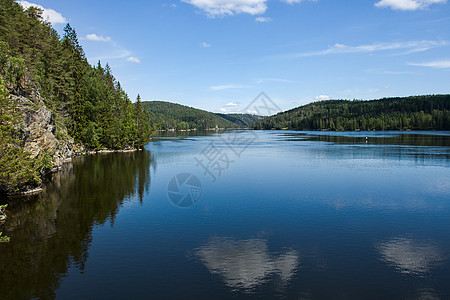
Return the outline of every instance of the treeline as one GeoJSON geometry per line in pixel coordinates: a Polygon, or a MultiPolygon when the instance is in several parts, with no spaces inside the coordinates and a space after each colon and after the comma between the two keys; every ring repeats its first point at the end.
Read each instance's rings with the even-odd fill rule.
{"type": "Polygon", "coordinates": [[[322,130],[340,131],[371,130],[450,130],[450,95],[430,95],[428,96],[416,96],[401,98],[386,98],[378,100],[364,101],[332,100],[316,102],[290,110],[256,122],[252,128],[257,129],[322,130]]]}
{"type": "Polygon", "coordinates": [[[244,128],[251,128],[254,123],[259,120],[263,119],[264,117],[256,115],[248,114],[233,113],[227,114],[217,113],[217,115],[238,125],[239,127],[244,128]]]}
{"type": "Polygon", "coordinates": [[[38,92],[44,100],[47,107],[54,112],[54,124],[57,138],[74,138],[75,143],[84,145],[88,149],[110,148],[108,149],[142,148],[149,139],[150,131],[147,113],[140,103],[133,104],[119,83],[114,77],[108,63],[104,67],[99,63],[94,68],[89,64],[74,29],[68,23],[64,30],[64,34],[61,38],[50,24],[42,19],[42,11],[33,7],[25,10],[17,3],[12,0],[0,0],[0,74],[3,78],[10,93],[36,99],[38,92]]]}
{"type": "Polygon", "coordinates": [[[162,101],[147,101],[143,103],[150,115],[150,124],[157,126],[162,130],[168,130],[172,129],[179,130],[190,130],[194,129],[201,130],[215,128],[233,128],[238,127],[238,125],[215,114],[202,110],[174,103],[162,101]]]}

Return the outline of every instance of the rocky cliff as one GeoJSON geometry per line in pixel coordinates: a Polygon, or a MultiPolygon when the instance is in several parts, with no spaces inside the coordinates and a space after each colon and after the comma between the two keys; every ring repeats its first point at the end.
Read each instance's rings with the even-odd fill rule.
{"type": "MultiPolygon", "coordinates": [[[[54,120],[54,115],[46,106],[41,98],[38,94],[32,96],[33,100],[20,96],[11,95],[18,108],[22,114],[23,118],[23,123],[20,129],[19,129],[24,150],[30,153],[34,159],[43,154],[50,155],[52,160],[53,170],[61,167],[64,162],[70,160],[73,155],[75,150],[77,150],[73,140],[68,137],[64,137],[64,134],[59,134],[58,139],[56,136],[56,128],[54,120]]],[[[66,132],[64,127],[59,131],[66,132]]]]}

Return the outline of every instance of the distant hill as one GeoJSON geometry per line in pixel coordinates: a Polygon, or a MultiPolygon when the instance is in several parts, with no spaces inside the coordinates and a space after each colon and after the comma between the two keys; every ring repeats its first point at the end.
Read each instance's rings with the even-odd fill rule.
{"type": "Polygon", "coordinates": [[[263,119],[264,117],[256,115],[248,114],[240,114],[236,113],[230,114],[224,114],[218,113],[217,115],[234,123],[238,125],[239,127],[244,128],[251,128],[254,123],[258,121],[263,119]]]}
{"type": "Polygon", "coordinates": [[[427,96],[416,96],[401,98],[386,98],[378,100],[364,101],[332,100],[316,102],[303,106],[260,120],[253,125],[253,129],[279,129],[302,130],[344,130],[348,131],[361,130],[450,130],[450,95],[429,95],[427,96]]]}
{"type": "Polygon", "coordinates": [[[143,103],[150,115],[150,121],[152,125],[159,123],[161,124],[161,129],[175,129],[179,130],[196,129],[200,130],[218,127],[221,128],[234,128],[239,127],[238,125],[213,113],[198,109],[174,103],[162,101],[144,101],[143,103]]]}

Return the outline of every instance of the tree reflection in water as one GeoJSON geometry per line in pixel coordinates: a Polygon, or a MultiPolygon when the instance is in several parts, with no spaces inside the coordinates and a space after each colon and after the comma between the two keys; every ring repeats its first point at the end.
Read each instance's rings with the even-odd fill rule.
{"type": "Polygon", "coordinates": [[[48,183],[44,185],[44,192],[40,195],[24,198],[9,199],[8,222],[1,226],[0,231],[11,237],[11,242],[1,246],[0,265],[0,290],[2,299],[42,298],[55,298],[55,292],[72,263],[83,273],[89,253],[88,249],[92,239],[92,227],[109,221],[113,223],[121,205],[125,202],[136,199],[142,203],[144,194],[150,189],[150,167],[156,165],[150,151],[138,151],[127,153],[114,153],[75,158],[72,163],[65,164],[61,171],[52,174],[48,183]]]}

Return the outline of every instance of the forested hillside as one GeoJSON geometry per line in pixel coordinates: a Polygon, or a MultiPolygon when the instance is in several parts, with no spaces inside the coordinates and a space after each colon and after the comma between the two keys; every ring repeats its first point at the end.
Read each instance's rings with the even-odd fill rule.
{"type": "MultiPolygon", "coordinates": [[[[0,153],[0,160],[5,161],[18,162],[8,167],[1,166],[0,175],[0,188],[19,173],[35,174],[42,171],[41,164],[35,162],[23,164],[26,156],[21,150],[26,142],[27,134],[23,130],[24,126],[17,117],[17,112],[25,102],[29,113],[34,107],[38,111],[51,111],[50,123],[45,125],[49,127],[58,141],[69,140],[86,149],[115,149],[142,148],[150,138],[150,128],[148,116],[140,101],[133,103],[114,76],[108,64],[102,66],[100,62],[95,66],[90,65],[78,40],[76,32],[68,23],[64,29],[64,33],[61,38],[50,24],[42,19],[40,10],[33,7],[25,10],[17,3],[12,0],[0,0],[0,83],[2,92],[1,145],[2,149],[14,148],[18,150],[0,153]]],[[[39,157],[33,156],[34,160],[46,159],[46,166],[52,166],[53,153],[39,153],[39,157]]]]}
{"type": "Polygon", "coordinates": [[[302,130],[344,130],[348,131],[361,130],[450,130],[450,95],[430,95],[428,96],[418,96],[402,98],[387,98],[379,100],[365,101],[332,100],[316,102],[290,110],[262,120],[254,124],[254,129],[279,129],[302,130]]]}
{"type": "Polygon", "coordinates": [[[154,125],[158,125],[159,128],[163,130],[173,129],[180,130],[196,129],[198,130],[214,128],[233,128],[238,127],[238,125],[215,114],[202,110],[178,104],[161,101],[144,101],[143,103],[150,115],[150,124],[154,125]]]}
{"type": "Polygon", "coordinates": [[[248,114],[243,114],[235,113],[225,114],[217,113],[217,115],[238,125],[239,127],[244,128],[251,128],[254,123],[259,120],[263,119],[264,117],[256,115],[248,114]]]}

